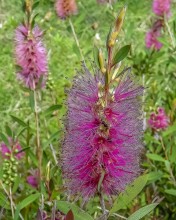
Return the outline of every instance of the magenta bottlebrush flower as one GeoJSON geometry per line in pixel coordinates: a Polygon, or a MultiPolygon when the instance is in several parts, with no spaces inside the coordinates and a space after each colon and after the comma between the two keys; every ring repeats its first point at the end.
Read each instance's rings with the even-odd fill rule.
{"type": "Polygon", "coordinates": [[[163,43],[159,42],[158,37],[162,36],[161,35],[162,25],[163,27],[163,25],[161,20],[159,20],[155,22],[152,28],[149,32],[147,32],[145,40],[146,42],[146,47],[148,48],[152,48],[156,50],[160,50],[162,46],[162,44],[163,43]]]}
{"type": "Polygon", "coordinates": [[[152,129],[157,130],[162,130],[166,129],[169,125],[169,118],[166,114],[164,109],[162,108],[158,108],[157,113],[153,113],[151,114],[149,119],[148,122],[149,125],[152,129]]]}
{"type": "Polygon", "coordinates": [[[86,199],[98,192],[98,186],[102,181],[101,188],[103,192],[108,195],[117,193],[124,189],[126,185],[132,181],[140,174],[139,161],[139,156],[141,148],[142,123],[141,110],[141,102],[138,96],[142,94],[143,88],[135,84],[130,73],[125,76],[121,76],[117,88],[114,88],[109,95],[107,103],[103,102],[103,91],[104,83],[103,76],[101,77],[99,73],[92,75],[86,68],[83,73],[75,77],[73,86],[68,95],[68,111],[66,127],[66,134],[63,146],[63,171],[67,186],[71,194],[79,194],[86,199]]]}
{"type": "Polygon", "coordinates": [[[61,19],[63,19],[69,16],[77,13],[77,5],[75,0],[57,0],[55,5],[56,9],[56,11],[58,15],[61,19]]]}
{"type": "Polygon", "coordinates": [[[33,188],[37,188],[38,186],[38,182],[37,177],[31,175],[27,177],[27,181],[29,185],[31,185],[33,188]]]}
{"type": "Polygon", "coordinates": [[[27,176],[27,183],[33,187],[34,188],[38,188],[39,183],[38,176],[38,170],[33,170],[32,172],[31,170],[31,175],[27,176]]]}
{"type": "Polygon", "coordinates": [[[46,78],[48,69],[47,62],[47,55],[46,50],[42,42],[42,37],[43,33],[39,28],[38,26],[34,27],[31,31],[28,26],[22,25],[20,25],[16,30],[16,34],[15,38],[16,44],[16,48],[15,52],[16,56],[16,60],[17,64],[21,69],[18,73],[18,78],[23,81],[26,87],[30,88],[31,89],[35,89],[41,79],[43,78],[42,83],[42,85],[45,85],[46,78]]]}
{"type": "Polygon", "coordinates": [[[0,146],[0,151],[1,153],[3,158],[9,158],[9,156],[11,153],[11,152],[4,142],[2,142],[0,146]]]}
{"type": "Polygon", "coordinates": [[[165,16],[163,15],[169,16],[170,14],[171,0],[154,0],[153,3],[153,11],[156,15],[161,16],[165,16]]]}
{"type": "Polygon", "coordinates": [[[24,155],[26,153],[22,152],[19,152],[23,149],[22,148],[19,144],[18,141],[14,142],[13,142],[11,138],[9,138],[9,146],[11,147],[8,147],[3,141],[0,145],[0,151],[3,158],[7,158],[7,159],[11,157],[9,156],[14,156],[18,159],[21,159],[24,155]]]}

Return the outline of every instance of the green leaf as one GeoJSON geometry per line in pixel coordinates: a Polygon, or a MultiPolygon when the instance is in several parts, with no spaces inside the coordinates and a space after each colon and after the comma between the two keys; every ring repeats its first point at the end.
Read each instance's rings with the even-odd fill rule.
{"type": "Polygon", "coordinates": [[[163,135],[161,136],[166,137],[170,135],[176,131],[176,124],[173,125],[167,128],[168,129],[161,134],[163,135]]]}
{"type": "Polygon", "coordinates": [[[171,195],[176,196],[176,189],[169,189],[164,191],[166,192],[166,193],[171,195]]]}
{"type": "Polygon", "coordinates": [[[9,143],[8,139],[1,131],[0,133],[0,137],[5,144],[8,145],[9,143]]]}
{"type": "Polygon", "coordinates": [[[29,150],[28,153],[31,160],[35,166],[38,166],[38,161],[35,154],[31,151],[33,150],[29,150]]]}
{"type": "Polygon", "coordinates": [[[128,216],[127,220],[138,220],[142,218],[151,212],[159,203],[154,203],[152,204],[151,204],[141,208],[134,213],[129,217],[128,216]]]}
{"type": "Polygon", "coordinates": [[[33,11],[37,6],[38,8],[38,6],[40,2],[39,0],[37,1],[35,1],[32,6],[33,11]]]}
{"type": "Polygon", "coordinates": [[[3,195],[5,194],[0,191],[0,207],[2,208],[9,209],[10,210],[11,206],[10,208],[10,204],[6,195],[3,195]]]}
{"type": "Polygon", "coordinates": [[[148,153],[147,156],[148,158],[152,160],[157,161],[165,162],[165,159],[160,156],[156,154],[152,154],[148,153]]]}
{"type": "Polygon", "coordinates": [[[46,146],[54,141],[54,140],[59,138],[59,135],[60,131],[56,131],[58,132],[53,133],[47,141],[46,140],[45,146],[48,147],[46,146]]]}
{"type": "Polygon", "coordinates": [[[123,47],[119,50],[117,52],[114,56],[113,61],[113,65],[115,65],[124,59],[128,54],[130,50],[131,46],[132,45],[127,45],[123,47]]]}
{"type": "Polygon", "coordinates": [[[28,128],[26,127],[25,127],[21,129],[16,136],[18,138],[22,133],[23,135],[23,132],[28,128]]]}
{"type": "Polygon", "coordinates": [[[20,125],[24,127],[28,127],[28,126],[25,122],[18,118],[12,115],[10,115],[14,121],[18,123],[20,125]]]}
{"type": "Polygon", "coordinates": [[[24,200],[17,205],[15,214],[14,219],[14,220],[18,220],[19,218],[19,214],[22,209],[26,207],[32,203],[40,197],[40,193],[35,193],[37,194],[33,194],[24,199],[24,200]]]}
{"type": "Polygon", "coordinates": [[[146,184],[148,179],[148,175],[147,174],[139,177],[134,181],[132,185],[128,186],[125,192],[121,193],[115,201],[110,211],[110,215],[111,214],[115,212],[116,212],[121,209],[125,209],[128,204],[140,193],[146,184]]]}
{"type": "Polygon", "coordinates": [[[57,208],[62,212],[65,214],[67,214],[71,209],[72,211],[74,216],[74,220],[93,220],[93,218],[87,213],[78,207],[74,204],[70,203],[66,201],[58,201],[57,204],[57,208]]]}
{"type": "Polygon", "coordinates": [[[60,105],[53,105],[51,106],[43,112],[45,113],[43,114],[47,115],[53,113],[53,111],[55,111],[60,109],[63,107],[60,105]]]}
{"type": "Polygon", "coordinates": [[[162,178],[163,177],[163,173],[160,171],[156,171],[158,172],[150,172],[148,175],[148,180],[147,184],[153,183],[154,182],[162,178]]]}
{"type": "Polygon", "coordinates": [[[15,177],[15,181],[12,189],[12,191],[14,194],[17,190],[21,181],[21,177],[18,175],[19,176],[15,177]]]}
{"type": "Polygon", "coordinates": [[[9,126],[7,125],[4,127],[6,128],[6,132],[9,137],[13,137],[13,132],[9,126]]]}
{"type": "Polygon", "coordinates": [[[99,59],[99,49],[95,46],[94,45],[93,51],[94,61],[96,65],[96,66],[100,68],[99,59]]]}

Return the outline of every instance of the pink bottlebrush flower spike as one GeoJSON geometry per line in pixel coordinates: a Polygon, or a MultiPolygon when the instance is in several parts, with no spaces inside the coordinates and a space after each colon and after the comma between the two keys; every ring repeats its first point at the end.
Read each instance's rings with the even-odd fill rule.
{"type": "Polygon", "coordinates": [[[38,180],[39,176],[38,177],[39,173],[37,169],[32,171],[31,170],[31,175],[28,175],[27,178],[27,183],[33,187],[34,188],[38,188],[39,184],[39,178],[38,180]]]}
{"type": "Polygon", "coordinates": [[[126,186],[138,176],[140,172],[139,161],[139,157],[142,145],[141,140],[142,132],[141,102],[138,96],[142,95],[143,88],[135,83],[131,73],[120,77],[118,86],[111,93],[107,103],[105,105],[102,100],[102,89],[105,84],[104,77],[98,70],[93,76],[85,67],[83,73],[76,76],[72,87],[68,94],[68,111],[66,127],[66,134],[63,146],[63,171],[70,194],[80,194],[85,200],[94,195],[98,192],[98,185],[102,180],[101,186],[102,192],[108,195],[113,195],[118,193],[123,190],[126,186]]]}
{"type": "Polygon", "coordinates": [[[43,78],[42,85],[43,87],[45,84],[48,69],[47,62],[47,55],[45,47],[43,46],[42,39],[43,32],[40,30],[38,26],[35,26],[31,31],[30,28],[26,25],[20,25],[16,30],[16,34],[15,38],[16,46],[15,51],[16,57],[16,61],[17,65],[22,69],[18,72],[18,77],[21,81],[22,80],[26,87],[30,88],[31,89],[35,89],[41,79],[43,78]]]}
{"type": "Polygon", "coordinates": [[[18,141],[14,142],[13,142],[12,138],[9,137],[8,140],[9,138],[9,146],[7,146],[3,141],[0,145],[0,151],[3,158],[5,158],[9,159],[11,157],[9,156],[14,156],[18,159],[21,159],[24,155],[26,153],[22,152],[19,152],[23,149],[22,148],[19,143],[18,141]]]}
{"type": "Polygon", "coordinates": [[[146,47],[148,48],[152,48],[156,50],[160,50],[162,48],[162,44],[163,43],[159,42],[158,37],[162,36],[161,35],[161,31],[163,26],[162,21],[163,20],[157,20],[154,24],[152,28],[149,32],[147,32],[145,40],[146,42],[146,47]]]}
{"type": "Polygon", "coordinates": [[[165,16],[163,15],[169,16],[171,14],[170,10],[171,4],[171,0],[154,0],[153,3],[153,12],[157,15],[163,17],[165,16]]]}
{"type": "Polygon", "coordinates": [[[164,109],[160,107],[160,108],[157,109],[157,113],[151,113],[150,117],[148,121],[149,126],[153,129],[156,130],[162,130],[166,129],[169,125],[169,118],[166,114],[164,109]]]}
{"type": "Polygon", "coordinates": [[[64,19],[69,16],[77,13],[77,5],[75,0],[57,0],[55,5],[57,14],[61,19],[64,19]]]}

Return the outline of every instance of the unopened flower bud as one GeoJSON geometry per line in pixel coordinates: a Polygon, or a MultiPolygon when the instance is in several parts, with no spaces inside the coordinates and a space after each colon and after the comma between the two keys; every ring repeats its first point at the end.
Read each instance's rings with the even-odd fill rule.
{"type": "Polygon", "coordinates": [[[118,16],[115,23],[115,28],[116,32],[118,32],[119,33],[123,25],[124,17],[125,17],[126,7],[123,7],[118,16]]]}
{"type": "Polygon", "coordinates": [[[13,166],[12,168],[15,172],[17,170],[17,166],[13,166]]]}
{"type": "Polygon", "coordinates": [[[51,162],[49,161],[46,168],[46,181],[49,182],[50,180],[50,166],[51,162]]]}
{"type": "Polygon", "coordinates": [[[116,41],[117,36],[118,36],[123,25],[124,17],[125,17],[126,7],[123,7],[118,16],[116,20],[115,25],[111,33],[110,32],[110,37],[108,42],[108,46],[111,47],[113,47],[116,41]]]}
{"type": "Polygon", "coordinates": [[[5,174],[3,174],[3,178],[7,178],[7,175],[5,174]]]}
{"type": "Polygon", "coordinates": [[[103,54],[100,48],[99,51],[98,57],[100,68],[102,73],[105,73],[106,71],[106,69],[104,65],[104,61],[103,54]]]}
{"type": "Polygon", "coordinates": [[[14,179],[13,176],[12,178],[11,176],[10,179],[13,183],[14,179]]]}
{"type": "Polygon", "coordinates": [[[7,174],[11,174],[11,170],[9,170],[8,169],[7,174]]]}
{"type": "Polygon", "coordinates": [[[12,156],[10,159],[13,163],[15,160],[12,156]]]}

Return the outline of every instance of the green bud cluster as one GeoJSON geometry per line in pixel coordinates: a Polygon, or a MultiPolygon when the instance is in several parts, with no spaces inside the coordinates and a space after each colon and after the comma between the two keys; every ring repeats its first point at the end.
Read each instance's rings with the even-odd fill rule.
{"type": "Polygon", "coordinates": [[[12,185],[14,183],[15,179],[15,178],[17,175],[17,168],[18,162],[15,158],[11,156],[9,159],[5,159],[3,163],[3,183],[7,185],[12,185]]]}
{"type": "Polygon", "coordinates": [[[55,85],[54,81],[51,75],[51,72],[50,74],[49,72],[48,77],[46,84],[47,89],[52,90],[54,90],[52,89],[56,86],[55,85]]]}

